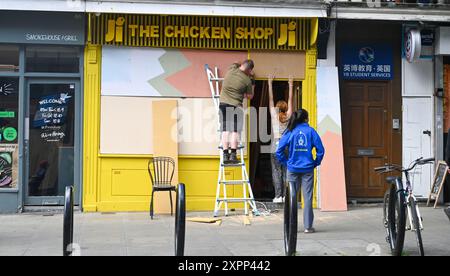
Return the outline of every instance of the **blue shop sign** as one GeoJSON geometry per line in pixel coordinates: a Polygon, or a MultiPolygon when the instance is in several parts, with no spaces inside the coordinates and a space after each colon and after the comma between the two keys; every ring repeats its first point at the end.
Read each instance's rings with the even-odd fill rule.
{"type": "Polygon", "coordinates": [[[392,48],[387,45],[345,45],[342,50],[341,67],[340,69],[341,75],[345,80],[392,80],[394,75],[393,60],[393,55],[392,48]]]}

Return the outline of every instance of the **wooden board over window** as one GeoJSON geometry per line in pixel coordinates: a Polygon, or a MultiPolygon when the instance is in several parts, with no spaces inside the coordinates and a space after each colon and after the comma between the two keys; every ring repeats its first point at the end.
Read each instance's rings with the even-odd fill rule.
{"type": "Polygon", "coordinates": [[[291,74],[296,80],[301,80],[305,79],[306,56],[305,52],[293,52],[259,51],[250,51],[250,57],[255,63],[255,69],[254,69],[256,77],[266,79],[270,74],[274,74],[277,79],[288,79],[291,74]]]}
{"type": "Polygon", "coordinates": [[[101,123],[100,146],[100,152],[103,154],[153,154],[153,150],[152,139],[153,135],[152,116],[152,99],[141,97],[105,97],[104,95],[101,99],[101,123]]]}

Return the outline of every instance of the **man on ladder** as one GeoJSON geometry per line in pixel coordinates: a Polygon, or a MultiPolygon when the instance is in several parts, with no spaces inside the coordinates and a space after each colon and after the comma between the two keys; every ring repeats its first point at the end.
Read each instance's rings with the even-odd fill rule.
{"type": "Polygon", "coordinates": [[[246,60],[241,64],[233,64],[226,75],[224,79],[220,96],[220,106],[222,141],[224,164],[230,164],[239,163],[237,156],[237,149],[239,145],[240,135],[242,131],[244,118],[243,105],[244,98],[252,99],[254,95],[255,84],[253,68],[255,63],[251,60],[246,60]]]}
{"type": "Polygon", "coordinates": [[[228,203],[235,203],[240,202],[244,203],[245,213],[247,216],[249,204],[254,214],[259,216],[259,214],[253,194],[249,178],[244,160],[244,147],[240,142],[240,134],[243,130],[244,118],[243,106],[244,98],[253,99],[255,82],[253,78],[254,74],[253,72],[254,64],[252,60],[247,60],[240,64],[233,64],[224,79],[219,78],[217,67],[214,73],[209,66],[205,65],[207,75],[215,107],[219,115],[219,131],[221,134],[220,159],[220,163],[214,214],[216,218],[223,203],[225,206],[225,216],[228,216],[228,203]],[[233,198],[227,197],[227,185],[242,185],[243,191],[243,198],[233,198]],[[226,180],[225,168],[241,167],[242,177],[240,180],[226,180]],[[237,157],[237,149],[240,153],[240,161],[237,157]],[[219,93],[220,83],[222,81],[222,89],[219,93]],[[223,197],[219,197],[221,189],[223,192],[223,197]]]}

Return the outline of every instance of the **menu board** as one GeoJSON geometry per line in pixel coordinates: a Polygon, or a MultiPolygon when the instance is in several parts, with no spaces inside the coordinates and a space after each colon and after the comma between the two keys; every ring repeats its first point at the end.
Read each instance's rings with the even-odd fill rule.
{"type": "Polygon", "coordinates": [[[66,134],[63,127],[65,123],[68,112],[68,107],[72,97],[67,93],[53,94],[55,95],[43,96],[39,101],[37,110],[32,124],[34,128],[39,128],[42,130],[41,137],[44,141],[49,142],[59,142],[63,140],[66,134]]]}
{"type": "Polygon", "coordinates": [[[18,144],[0,144],[0,188],[8,188],[13,189],[17,188],[18,182],[18,144]]]}
{"type": "Polygon", "coordinates": [[[436,172],[433,183],[432,184],[431,190],[428,201],[427,205],[428,207],[431,201],[431,200],[435,200],[435,203],[434,208],[436,208],[440,195],[442,191],[443,185],[445,182],[448,172],[449,168],[446,162],[442,161],[440,161],[437,167],[436,172]]]}

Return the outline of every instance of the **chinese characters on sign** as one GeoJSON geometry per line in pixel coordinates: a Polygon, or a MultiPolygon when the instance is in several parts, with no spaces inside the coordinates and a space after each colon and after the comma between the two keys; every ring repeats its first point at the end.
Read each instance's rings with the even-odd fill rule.
{"type": "Polygon", "coordinates": [[[392,49],[388,46],[381,46],[347,45],[343,47],[341,66],[340,70],[343,79],[348,80],[393,80],[393,58],[392,49]]]}

